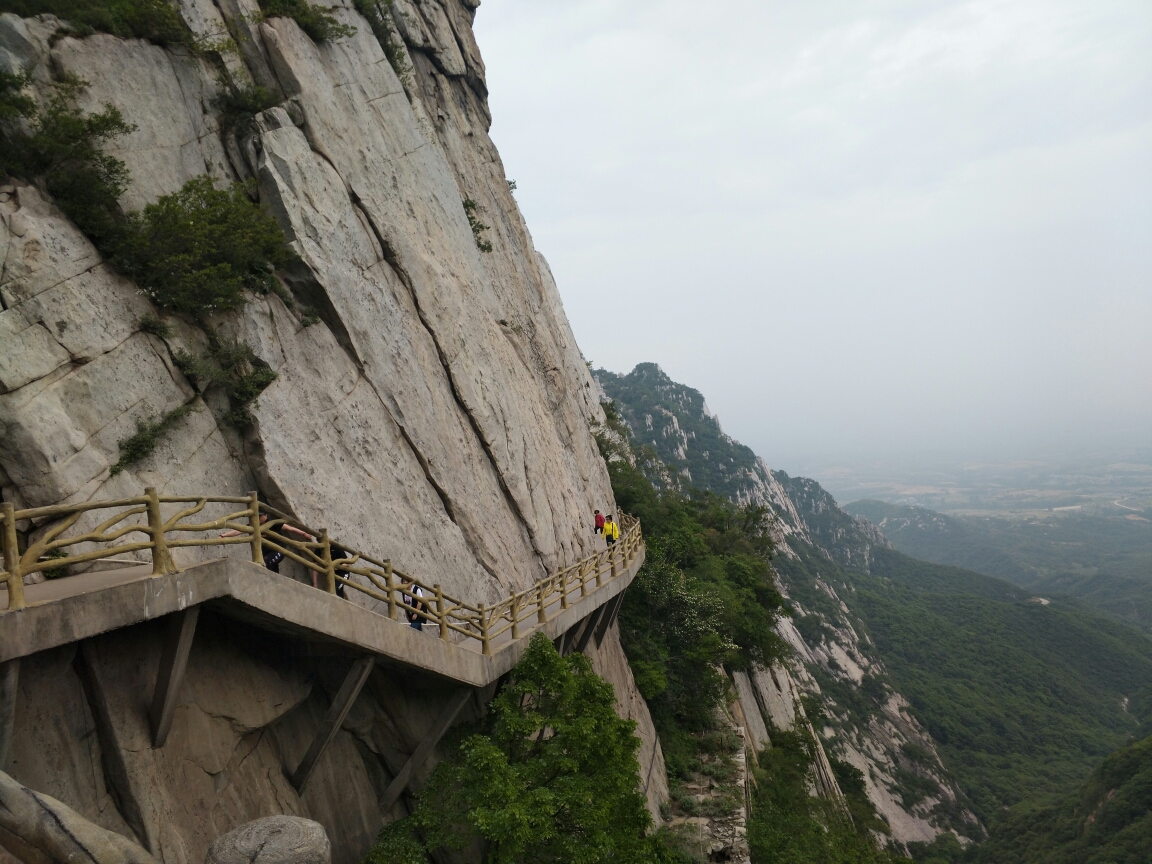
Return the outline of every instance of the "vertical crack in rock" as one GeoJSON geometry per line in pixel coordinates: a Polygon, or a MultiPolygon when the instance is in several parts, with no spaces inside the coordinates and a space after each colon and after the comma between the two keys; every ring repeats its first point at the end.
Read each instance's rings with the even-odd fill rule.
{"type": "Polygon", "coordinates": [[[422,326],[433,343],[454,401],[467,419],[492,467],[502,492],[510,508],[525,528],[533,550],[542,568],[544,558],[535,533],[518,502],[508,486],[492,448],[473,413],[459,394],[453,373],[436,333],[425,315],[410,277],[391,244],[387,241],[367,210],[361,203],[353,191],[351,195],[352,204],[360,210],[380,246],[386,262],[390,265],[408,292],[422,326]]]}

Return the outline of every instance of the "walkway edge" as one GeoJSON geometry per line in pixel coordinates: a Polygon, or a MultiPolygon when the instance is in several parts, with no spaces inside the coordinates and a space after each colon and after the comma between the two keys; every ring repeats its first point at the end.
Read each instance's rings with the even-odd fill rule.
{"type": "Polygon", "coordinates": [[[630,564],[621,574],[577,601],[546,624],[533,629],[523,628],[520,639],[507,645],[490,657],[437,637],[434,632],[419,632],[405,624],[239,559],[221,559],[194,566],[178,573],[144,578],[0,614],[0,663],[164,616],[199,604],[211,603],[227,615],[267,629],[313,641],[334,642],[358,653],[372,653],[387,663],[422,670],[439,677],[474,687],[484,687],[510,670],[525,652],[529,637],[539,628],[552,640],[626,590],[645,559],[643,546],[630,564]]]}

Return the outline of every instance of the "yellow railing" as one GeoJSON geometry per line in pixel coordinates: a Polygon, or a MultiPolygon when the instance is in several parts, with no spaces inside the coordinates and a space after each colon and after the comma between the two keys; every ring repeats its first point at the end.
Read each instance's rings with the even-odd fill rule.
{"type": "Polygon", "coordinates": [[[492,653],[492,643],[506,634],[517,641],[522,623],[543,624],[569,607],[571,596],[584,597],[629,568],[644,545],[638,520],[625,515],[621,517],[618,543],[546,577],[525,591],[517,592],[493,606],[469,604],[445,594],[439,584],[428,585],[393,568],[390,560],[381,560],[329,538],[327,530],[316,531],[258,500],[256,492],[244,497],[214,496],[162,496],[150,487],[139,497],[17,510],[11,503],[0,503],[4,571],[0,571],[0,584],[7,583],[9,611],[25,607],[23,578],[29,574],[98,561],[127,553],[150,550],[153,577],[178,572],[170,552],[171,548],[249,545],[253,562],[263,565],[266,551],[277,552],[315,572],[329,594],[342,585],[388,604],[388,617],[395,620],[401,610],[439,628],[440,639],[477,639],[485,656],[492,653]],[[25,519],[48,528],[21,553],[18,548],[17,524],[25,519]],[[97,511],[115,511],[105,519],[69,536],[64,535],[90,513],[92,520],[104,517],[97,511]],[[179,505],[175,512],[165,517],[161,505],[179,505]],[[352,580],[352,575],[364,577],[368,585],[352,580]],[[205,510],[220,514],[206,519],[205,510]],[[125,539],[134,534],[143,535],[143,539],[125,539]]]}

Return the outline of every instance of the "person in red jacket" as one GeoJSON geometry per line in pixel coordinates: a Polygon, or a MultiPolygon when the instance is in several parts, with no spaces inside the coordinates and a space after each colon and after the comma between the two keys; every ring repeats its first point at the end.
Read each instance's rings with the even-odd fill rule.
{"type": "Polygon", "coordinates": [[[604,517],[599,510],[594,510],[595,518],[595,534],[602,534],[605,522],[604,517]]]}

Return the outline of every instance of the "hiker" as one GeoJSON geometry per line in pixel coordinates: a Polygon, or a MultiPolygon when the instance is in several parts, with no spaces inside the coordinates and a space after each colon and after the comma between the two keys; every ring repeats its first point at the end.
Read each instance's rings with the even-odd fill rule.
{"type": "MultiPolygon", "coordinates": [[[[341,547],[335,544],[331,544],[330,548],[331,560],[336,561],[351,557],[347,551],[341,547]]],[[[335,584],[335,594],[342,599],[347,599],[345,595],[345,586],[343,582],[337,580],[335,584]]],[[[335,574],[346,579],[351,575],[348,570],[337,567],[335,570],[335,574]]]]}
{"type": "Polygon", "coordinates": [[[599,510],[594,510],[595,518],[595,534],[602,534],[604,529],[605,521],[604,517],[599,510]]]}
{"type": "Polygon", "coordinates": [[[608,546],[613,545],[619,537],[619,528],[613,520],[613,517],[610,513],[606,518],[603,528],[603,534],[608,546]]]}
{"type": "Polygon", "coordinates": [[[404,582],[401,587],[404,594],[403,603],[411,608],[406,613],[410,626],[414,629],[422,631],[423,627],[423,620],[416,610],[424,611],[427,607],[421,599],[424,595],[422,589],[413,582],[404,582]]]}
{"type": "MultiPolygon", "coordinates": [[[[313,540],[312,536],[290,525],[285,523],[260,533],[273,543],[282,544],[284,537],[281,531],[298,535],[304,540],[309,542],[313,540]]],[[[279,568],[285,557],[283,552],[261,544],[264,567],[273,572],[279,574],[279,568]]],[[[217,535],[222,538],[240,536],[246,533],[236,529],[229,529],[217,535]]],[[[269,521],[269,513],[261,512],[259,521],[262,526],[269,521]]]]}

